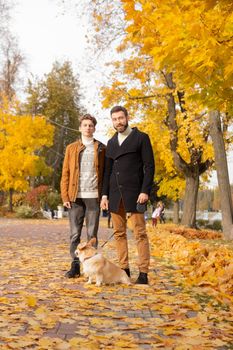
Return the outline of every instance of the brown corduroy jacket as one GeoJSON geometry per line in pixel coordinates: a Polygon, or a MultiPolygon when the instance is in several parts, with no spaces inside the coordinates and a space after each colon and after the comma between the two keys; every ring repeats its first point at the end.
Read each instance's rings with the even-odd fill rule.
{"type": "MultiPolygon", "coordinates": [[[[79,140],[67,146],[64,160],[63,164],[62,175],[60,184],[62,201],[65,202],[74,202],[77,196],[79,183],[80,159],[80,153],[85,149],[85,145],[83,144],[81,140],[79,140]]],[[[101,198],[101,194],[103,178],[105,158],[105,145],[99,141],[94,139],[94,164],[96,171],[98,182],[98,187],[99,199],[101,198]]]]}

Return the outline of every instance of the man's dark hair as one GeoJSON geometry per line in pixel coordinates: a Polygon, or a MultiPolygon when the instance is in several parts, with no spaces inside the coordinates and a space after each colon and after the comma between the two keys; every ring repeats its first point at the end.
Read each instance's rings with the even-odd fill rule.
{"type": "Polygon", "coordinates": [[[96,118],[92,116],[90,114],[86,114],[82,116],[79,121],[81,126],[82,121],[85,120],[89,120],[93,122],[94,126],[96,126],[97,122],[96,118]]]}
{"type": "Polygon", "coordinates": [[[127,117],[128,117],[128,113],[127,109],[121,106],[115,106],[111,109],[110,113],[112,117],[112,114],[118,112],[122,111],[125,115],[127,117]]]}

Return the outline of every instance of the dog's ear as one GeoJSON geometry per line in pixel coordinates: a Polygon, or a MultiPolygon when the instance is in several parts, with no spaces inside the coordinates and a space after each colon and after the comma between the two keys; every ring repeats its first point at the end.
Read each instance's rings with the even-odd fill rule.
{"type": "Polygon", "coordinates": [[[96,238],[94,237],[92,238],[88,241],[88,245],[90,246],[94,246],[96,243],[96,238]]]}
{"type": "Polygon", "coordinates": [[[87,245],[87,242],[82,242],[84,243],[80,243],[77,248],[80,250],[84,249],[87,245]]]}

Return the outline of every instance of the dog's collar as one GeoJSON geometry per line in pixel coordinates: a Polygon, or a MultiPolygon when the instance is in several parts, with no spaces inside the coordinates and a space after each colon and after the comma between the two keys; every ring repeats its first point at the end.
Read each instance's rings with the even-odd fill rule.
{"type": "Polygon", "coordinates": [[[99,253],[97,251],[95,254],[89,257],[84,258],[83,262],[93,257],[99,253]]]}

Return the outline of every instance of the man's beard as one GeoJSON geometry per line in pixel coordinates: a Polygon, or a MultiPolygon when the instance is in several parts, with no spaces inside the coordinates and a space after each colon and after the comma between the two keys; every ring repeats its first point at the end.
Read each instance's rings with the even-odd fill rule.
{"type": "Polygon", "coordinates": [[[126,130],[128,126],[128,122],[124,125],[119,125],[121,126],[115,127],[114,128],[117,132],[122,133],[126,130]],[[121,131],[118,130],[119,127],[121,127],[122,129],[123,126],[123,131],[121,128],[121,131]]]}

